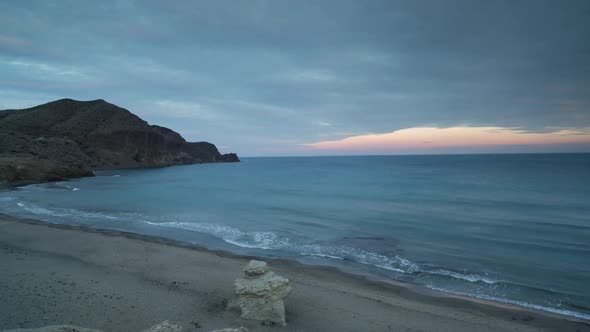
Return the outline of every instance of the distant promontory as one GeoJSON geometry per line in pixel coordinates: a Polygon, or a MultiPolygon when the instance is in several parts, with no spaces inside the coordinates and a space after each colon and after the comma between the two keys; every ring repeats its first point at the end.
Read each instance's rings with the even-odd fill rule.
{"type": "Polygon", "coordinates": [[[11,185],[60,180],[93,175],[93,170],[158,167],[184,164],[226,162],[239,162],[236,153],[221,154],[213,144],[206,142],[188,142],[178,133],[170,129],[150,124],[125,109],[109,103],[101,99],[90,101],[78,101],[70,99],[63,99],[26,109],[0,111],[0,185],[11,185]]]}

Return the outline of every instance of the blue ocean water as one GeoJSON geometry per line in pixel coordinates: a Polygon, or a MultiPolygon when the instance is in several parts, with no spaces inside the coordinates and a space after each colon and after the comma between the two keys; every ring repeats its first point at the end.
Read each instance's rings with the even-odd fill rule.
{"type": "Polygon", "coordinates": [[[167,237],[208,247],[255,255],[286,257],[314,264],[334,265],[345,270],[404,281],[443,291],[514,304],[590,319],[590,154],[524,154],[520,155],[473,155],[246,158],[240,163],[191,165],[156,169],[101,171],[96,177],[64,182],[26,186],[13,191],[0,192],[0,212],[52,222],[114,229],[167,237]]]}

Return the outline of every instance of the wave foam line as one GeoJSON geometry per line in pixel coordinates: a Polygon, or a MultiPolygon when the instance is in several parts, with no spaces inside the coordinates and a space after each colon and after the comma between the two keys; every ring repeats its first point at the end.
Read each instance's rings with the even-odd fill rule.
{"type": "Polygon", "coordinates": [[[156,222],[144,221],[145,223],[156,226],[175,228],[203,233],[211,235],[221,239],[226,242],[240,247],[261,249],[270,250],[277,250],[287,246],[288,239],[279,238],[278,235],[272,232],[245,232],[238,229],[227,226],[213,224],[181,222],[156,222]]]}
{"type": "Polygon", "coordinates": [[[451,277],[452,278],[459,279],[474,283],[481,282],[491,285],[502,281],[493,280],[486,277],[475,274],[465,274],[457,272],[441,269],[437,269],[435,270],[423,270],[422,272],[429,274],[431,274],[451,277]]]}
{"type": "Polygon", "coordinates": [[[405,258],[398,256],[387,256],[357,248],[342,246],[322,246],[315,244],[294,244],[287,238],[282,238],[272,232],[245,232],[236,228],[214,224],[182,222],[164,222],[160,223],[146,222],[152,225],[184,229],[209,234],[221,239],[226,242],[243,248],[270,250],[288,250],[304,256],[314,256],[340,260],[351,260],[364,265],[368,265],[395,272],[405,274],[424,273],[445,276],[473,283],[483,283],[491,285],[500,282],[486,277],[475,274],[466,274],[442,269],[430,270],[421,267],[405,258]]]}
{"type": "Polygon", "coordinates": [[[18,206],[26,211],[37,215],[56,216],[62,217],[66,215],[41,207],[31,204],[26,204],[21,202],[17,202],[17,206],[18,206]]]}
{"type": "Polygon", "coordinates": [[[587,320],[590,320],[590,314],[587,314],[571,310],[566,309],[562,309],[551,307],[528,303],[529,302],[520,301],[497,297],[492,296],[483,294],[474,294],[463,292],[452,291],[442,288],[437,287],[430,285],[426,285],[428,288],[446,293],[476,298],[486,300],[502,303],[510,304],[533,309],[548,312],[564,315],[587,320]]]}
{"type": "Polygon", "coordinates": [[[156,222],[144,221],[145,223],[156,226],[182,229],[211,235],[220,239],[227,243],[244,248],[270,250],[286,250],[304,256],[314,256],[337,260],[350,260],[362,264],[404,274],[412,274],[421,273],[444,276],[473,283],[484,283],[490,285],[500,282],[483,276],[472,273],[468,274],[441,269],[435,269],[431,270],[414,263],[409,260],[399,256],[387,256],[357,248],[342,246],[323,246],[316,244],[297,244],[272,232],[247,232],[231,227],[217,224],[182,222],[156,222]]]}
{"type": "Polygon", "coordinates": [[[34,204],[29,203],[17,202],[17,206],[28,212],[41,216],[60,217],[65,217],[74,219],[79,218],[106,219],[114,220],[119,219],[118,217],[109,215],[103,213],[97,212],[86,211],[74,209],[68,209],[52,210],[38,206],[34,204]]]}
{"type": "Polygon", "coordinates": [[[300,255],[309,256],[318,256],[332,259],[345,260],[347,259],[361,264],[374,266],[396,272],[403,273],[413,273],[419,270],[417,265],[404,258],[398,256],[390,257],[356,248],[340,246],[322,246],[315,244],[299,244],[293,243],[290,239],[278,236],[275,232],[245,232],[235,228],[222,225],[202,223],[178,222],[156,222],[144,221],[145,223],[156,226],[174,228],[194,231],[211,235],[233,245],[246,248],[269,250],[286,250],[300,255]]]}

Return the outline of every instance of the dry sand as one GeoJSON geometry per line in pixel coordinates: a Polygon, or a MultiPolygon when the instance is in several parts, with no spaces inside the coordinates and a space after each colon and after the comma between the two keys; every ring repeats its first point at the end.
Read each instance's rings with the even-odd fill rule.
{"type": "Polygon", "coordinates": [[[550,315],[514,307],[494,305],[417,291],[411,287],[369,281],[361,277],[344,274],[332,268],[312,267],[285,260],[273,260],[268,262],[274,271],[290,279],[293,290],[286,301],[288,327],[283,328],[262,326],[258,322],[241,320],[235,313],[225,311],[225,303],[232,295],[233,280],[239,276],[248,259],[221,252],[214,252],[168,240],[125,233],[52,225],[0,215],[0,329],[63,324],[70,324],[111,331],[136,332],[164,320],[178,322],[188,331],[208,331],[216,328],[244,326],[253,331],[531,331],[590,331],[589,322],[569,321],[560,316],[550,315]]]}

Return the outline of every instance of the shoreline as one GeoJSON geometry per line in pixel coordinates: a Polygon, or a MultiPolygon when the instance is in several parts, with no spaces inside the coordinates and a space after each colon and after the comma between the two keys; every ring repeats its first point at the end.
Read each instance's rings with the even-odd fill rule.
{"type": "Polygon", "coordinates": [[[0,182],[0,192],[5,191],[9,191],[17,189],[21,187],[32,185],[52,183],[73,181],[88,178],[92,178],[98,176],[97,173],[108,171],[116,171],[121,170],[126,171],[133,170],[156,169],[184,166],[208,164],[239,163],[240,160],[237,161],[226,161],[204,162],[197,162],[178,164],[148,166],[112,168],[102,168],[92,169],[90,175],[66,177],[61,179],[41,180],[24,180],[12,182],[0,182]]]}
{"type": "MultiPolygon", "coordinates": [[[[273,258],[263,257],[277,273],[286,275],[295,283],[306,280],[312,284],[322,281],[327,282],[327,288],[340,288],[343,284],[354,285],[356,289],[349,289],[347,294],[357,293],[354,297],[360,296],[373,304],[409,302],[401,305],[404,308],[417,306],[434,307],[443,312],[447,310],[453,315],[475,312],[489,319],[495,319],[508,325],[513,324],[517,327],[549,328],[547,330],[571,330],[590,331],[590,321],[579,318],[515,305],[448,293],[429,289],[423,286],[344,272],[335,267],[305,264],[288,258],[273,258]]],[[[76,242],[76,237],[86,237],[98,242],[92,244],[91,250],[101,250],[102,242],[124,242],[125,246],[129,245],[138,246],[147,245],[162,251],[173,250],[183,250],[198,256],[212,257],[234,266],[235,274],[228,279],[239,276],[240,269],[249,259],[258,258],[254,256],[244,256],[221,250],[210,250],[198,245],[165,238],[120,231],[93,228],[81,226],[47,223],[42,221],[18,218],[0,214],[0,228],[5,229],[10,228],[14,234],[28,238],[32,237],[31,231],[49,233],[62,238],[65,233],[78,235],[68,241],[76,242]],[[20,234],[15,228],[21,228],[20,234]]],[[[0,243],[5,246],[15,239],[7,239],[5,230],[0,238],[0,243]]],[[[224,292],[231,297],[232,283],[227,281],[224,292]]],[[[288,313],[289,324],[297,326],[297,318],[290,317],[288,313]]],[[[137,269],[145,273],[144,267],[138,265],[137,269]]],[[[59,255],[64,255],[68,251],[63,248],[59,255]]],[[[49,247],[53,246],[51,239],[47,239],[49,247]]],[[[410,326],[419,322],[410,321],[410,326]]],[[[358,308],[360,313],[366,308],[358,308]]],[[[235,316],[228,320],[236,320],[235,316]]],[[[43,249],[42,254],[48,254],[43,249]]],[[[2,326],[7,329],[12,326],[2,326]]],[[[514,330],[508,327],[507,331],[514,330]]],[[[127,259],[134,260],[132,256],[127,259]]],[[[392,310],[388,307],[385,311],[392,310]]]]}
{"type": "Polygon", "coordinates": [[[335,266],[319,264],[307,264],[294,258],[282,257],[271,257],[254,255],[238,254],[227,250],[217,249],[212,249],[197,244],[164,237],[111,229],[95,228],[87,226],[52,223],[39,220],[22,218],[0,213],[0,221],[4,218],[14,219],[20,222],[60,229],[94,233],[110,236],[121,236],[130,239],[204,252],[212,253],[221,257],[250,260],[254,259],[290,265],[301,268],[310,268],[322,271],[329,271],[370,283],[374,283],[391,287],[400,287],[419,295],[437,298],[454,298],[469,302],[509,309],[536,313],[559,319],[564,319],[575,322],[590,323],[590,319],[583,318],[562,313],[506,302],[450,292],[429,288],[423,285],[410,283],[387,277],[374,275],[360,271],[356,273],[351,270],[345,271],[335,266]]]}

